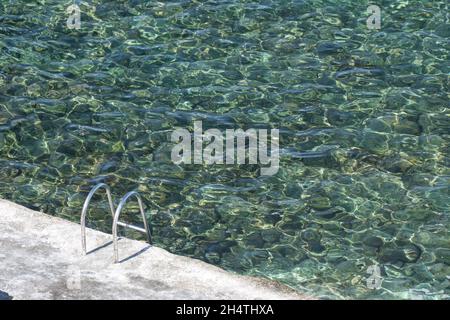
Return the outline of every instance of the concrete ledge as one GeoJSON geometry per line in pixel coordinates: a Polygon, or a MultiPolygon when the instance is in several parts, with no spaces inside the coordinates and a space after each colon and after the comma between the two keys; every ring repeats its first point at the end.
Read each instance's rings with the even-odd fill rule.
{"type": "Polygon", "coordinates": [[[11,202],[0,199],[0,289],[16,299],[307,299],[309,298],[277,283],[263,279],[236,275],[198,260],[172,254],[160,248],[136,240],[124,239],[119,240],[119,253],[123,262],[113,265],[113,249],[110,235],[87,228],[87,237],[88,251],[99,248],[86,256],[81,255],[80,226],[75,223],[24,208],[11,202]]]}

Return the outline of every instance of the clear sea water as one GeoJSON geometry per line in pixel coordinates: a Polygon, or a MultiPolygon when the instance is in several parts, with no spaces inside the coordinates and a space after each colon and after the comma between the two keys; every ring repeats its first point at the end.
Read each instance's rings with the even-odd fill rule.
{"type": "MultiPolygon", "coordinates": [[[[448,1],[380,0],[381,30],[369,30],[366,25],[368,1],[340,0],[185,1],[103,0],[81,1],[81,29],[68,30],[66,8],[73,2],[58,0],[0,0],[0,197],[77,222],[86,193],[98,182],[108,182],[117,199],[127,191],[138,190],[145,199],[156,245],[178,254],[197,258],[237,273],[266,277],[325,299],[450,299],[450,128],[449,87],[450,34],[448,1]],[[280,128],[280,171],[272,177],[259,176],[258,165],[174,165],[170,159],[170,132],[176,127],[192,128],[193,120],[202,120],[204,128],[280,128]],[[380,290],[366,287],[368,266],[380,265],[383,279],[380,290]]],[[[90,226],[110,233],[111,222],[104,197],[98,196],[90,216],[90,226]]],[[[124,219],[139,223],[136,206],[131,204],[124,219]]],[[[127,236],[137,238],[141,235],[128,232],[127,236]]]]}

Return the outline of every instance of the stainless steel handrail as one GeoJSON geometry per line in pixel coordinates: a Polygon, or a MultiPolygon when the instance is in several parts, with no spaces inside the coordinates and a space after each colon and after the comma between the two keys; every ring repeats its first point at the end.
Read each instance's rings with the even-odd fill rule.
{"type": "Polygon", "coordinates": [[[151,242],[151,236],[146,219],[145,214],[143,203],[140,195],[135,191],[131,191],[124,196],[121,200],[114,215],[113,226],[112,231],[113,235],[114,251],[114,262],[117,263],[119,262],[118,249],[118,238],[117,233],[118,229],[118,225],[130,228],[141,232],[146,233],[149,245],[151,242]],[[128,199],[133,196],[137,199],[142,217],[145,229],[141,228],[125,223],[119,221],[119,217],[122,210],[128,200],[128,199]]]}
{"type": "Polygon", "coordinates": [[[110,189],[108,185],[104,183],[100,183],[95,186],[90,192],[87,197],[84,204],[81,215],[81,222],[80,220],[81,228],[81,232],[82,250],[84,255],[86,255],[87,254],[86,249],[86,217],[89,205],[92,198],[98,189],[99,190],[100,188],[104,188],[106,192],[112,216],[114,219],[114,213],[115,211],[110,189]]]}

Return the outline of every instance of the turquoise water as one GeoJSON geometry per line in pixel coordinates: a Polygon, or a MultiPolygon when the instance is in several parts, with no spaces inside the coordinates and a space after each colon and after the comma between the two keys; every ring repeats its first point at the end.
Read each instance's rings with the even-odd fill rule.
{"type": "MultiPolygon", "coordinates": [[[[90,188],[98,182],[108,182],[117,198],[133,189],[140,191],[148,207],[156,245],[175,253],[200,259],[238,273],[268,277],[323,298],[450,299],[450,207],[449,203],[450,157],[449,63],[450,55],[448,7],[446,1],[381,1],[381,30],[369,30],[366,25],[368,1],[142,1],[81,1],[81,30],[69,30],[66,25],[68,1],[0,1],[0,197],[78,222],[83,201],[90,188]],[[177,126],[192,130],[193,120],[203,120],[203,128],[280,128],[280,170],[275,176],[259,176],[258,165],[174,165],[170,158],[170,132],[177,126]],[[380,265],[383,279],[380,290],[366,287],[367,267],[380,265]]],[[[106,202],[98,197],[90,216],[90,225],[104,231],[111,231],[106,202]]],[[[134,204],[124,219],[140,221],[134,204]]]]}

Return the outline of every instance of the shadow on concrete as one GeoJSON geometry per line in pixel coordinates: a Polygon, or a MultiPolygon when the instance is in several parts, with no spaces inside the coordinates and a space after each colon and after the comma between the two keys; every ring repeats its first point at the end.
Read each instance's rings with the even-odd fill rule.
{"type": "Polygon", "coordinates": [[[147,246],[135,253],[129,256],[128,257],[121,260],[119,260],[119,263],[125,262],[138,256],[146,251],[152,247],[153,246],[149,245],[147,246]]]}
{"type": "MultiPolygon", "coordinates": [[[[149,245],[148,245],[137,252],[121,260],[119,260],[119,263],[125,262],[138,256],[146,251],[153,246],[149,245]]],[[[89,251],[88,251],[86,255],[88,255],[98,251],[109,246],[113,244],[113,241],[110,241],[108,242],[89,251]]],[[[118,238],[118,242],[122,240],[122,238],[118,238]]]]}
{"type": "Polygon", "coordinates": [[[113,245],[113,241],[110,241],[102,245],[87,252],[86,255],[88,255],[102,249],[107,247],[111,245],[112,243],[113,245]]]}

